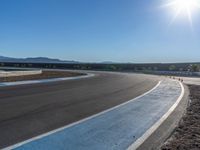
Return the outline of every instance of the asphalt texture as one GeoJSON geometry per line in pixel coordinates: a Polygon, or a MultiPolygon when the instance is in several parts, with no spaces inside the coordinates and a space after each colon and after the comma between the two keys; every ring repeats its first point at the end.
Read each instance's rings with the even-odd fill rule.
{"type": "Polygon", "coordinates": [[[22,85],[7,87],[0,87],[0,149],[39,135],[74,122],[105,110],[113,107],[136,97],[153,88],[158,83],[159,77],[155,76],[138,74],[105,73],[96,73],[96,77],[81,79],[40,84],[22,85]]]}
{"type": "Polygon", "coordinates": [[[67,150],[65,149],[74,150],[123,150],[127,149],[131,145],[130,149],[132,150],[138,148],[137,144],[134,145],[137,140],[142,136],[168,111],[177,100],[181,93],[181,87],[179,82],[171,80],[164,80],[158,84],[155,88],[146,94],[139,97],[112,109],[94,116],[88,119],[66,127],[58,131],[52,132],[46,136],[43,136],[32,141],[22,145],[18,147],[12,147],[12,149],[21,150],[45,150],[43,149],[53,150],[57,149],[62,150],[67,150]]]}
{"type": "Polygon", "coordinates": [[[146,140],[142,144],[137,150],[160,150],[160,148],[165,142],[173,133],[175,129],[178,125],[180,121],[185,113],[188,103],[189,97],[188,99],[189,94],[189,90],[188,90],[187,86],[184,85],[184,95],[182,99],[178,105],[175,109],[171,114],[172,115],[168,116],[166,120],[158,127],[154,133],[152,133],[150,137],[146,140]]]}
{"type": "Polygon", "coordinates": [[[200,78],[198,77],[181,77],[183,80],[185,84],[198,85],[200,85],[200,78]]]}

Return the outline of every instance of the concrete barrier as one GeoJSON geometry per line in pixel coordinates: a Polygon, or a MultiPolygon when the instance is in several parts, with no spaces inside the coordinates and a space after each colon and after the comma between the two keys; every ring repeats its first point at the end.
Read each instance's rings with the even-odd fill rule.
{"type": "Polygon", "coordinates": [[[26,71],[0,71],[0,77],[10,77],[19,76],[34,75],[41,74],[42,72],[42,70],[28,70],[26,71]]]}

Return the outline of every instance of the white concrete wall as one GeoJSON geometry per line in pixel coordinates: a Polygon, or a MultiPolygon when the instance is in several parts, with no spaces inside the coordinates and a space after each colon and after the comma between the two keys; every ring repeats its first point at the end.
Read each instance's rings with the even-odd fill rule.
{"type": "Polygon", "coordinates": [[[33,75],[41,74],[42,72],[42,70],[34,70],[28,71],[30,70],[26,71],[0,71],[0,77],[9,77],[18,76],[33,75]]]}

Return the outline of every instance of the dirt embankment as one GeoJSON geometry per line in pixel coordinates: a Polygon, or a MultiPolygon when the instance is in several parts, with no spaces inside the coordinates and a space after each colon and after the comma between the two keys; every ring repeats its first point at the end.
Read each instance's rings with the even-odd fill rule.
{"type": "Polygon", "coordinates": [[[163,145],[161,149],[164,150],[200,150],[200,86],[194,85],[189,85],[190,95],[190,100],[191,100],[186,113],[180,122],[178,127],[177,127],[169,140],[163,145]]]}
{"type": "Polygon", "coordinates": [[[84,75],[86,74],[73,72],[63,71],[43,71],[42,74],[34,75],[17,76],[15,77],[0,77],[0,82],[11,82],[18,81],[31,80],[46,79],[57,78],[68,77],[72,77],[77,76],[84,75]]]}

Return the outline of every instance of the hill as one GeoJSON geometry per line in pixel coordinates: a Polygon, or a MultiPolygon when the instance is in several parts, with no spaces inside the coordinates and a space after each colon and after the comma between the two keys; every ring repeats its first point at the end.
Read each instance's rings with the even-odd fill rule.
{"type": "Polygon", "coordinates": [[[78,63],[80,62],[75,61],[71,60],[73,61],[64,60],[56,59],[45,57],[38,57],[22,58],[14,58],[10,57],[0,56],[0,61],[3,62],[11,62],[26,63],[78,63]]]}

